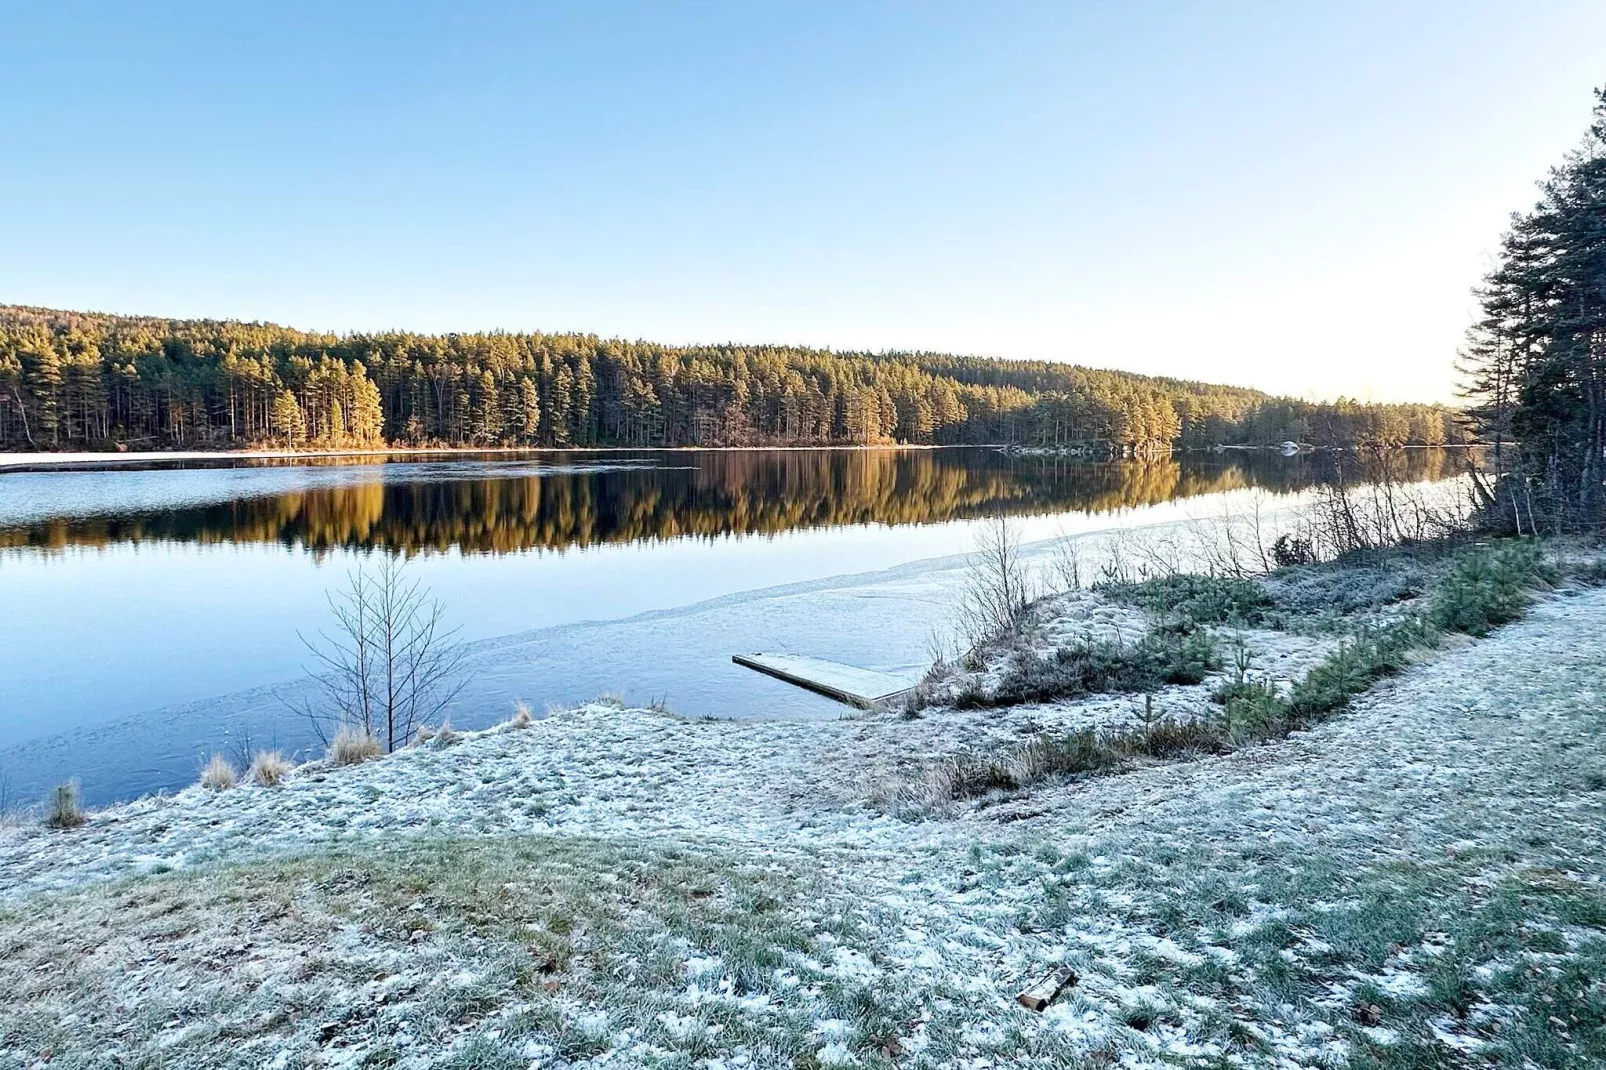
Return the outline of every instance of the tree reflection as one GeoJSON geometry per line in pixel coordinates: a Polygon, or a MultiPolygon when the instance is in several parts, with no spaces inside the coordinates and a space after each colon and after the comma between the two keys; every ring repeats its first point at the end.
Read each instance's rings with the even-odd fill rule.
{"type": "Polygon", "coordinates": [[[380,549],[408,554],[452,551],[494,554],[670,539],[775,534],[800,529],[869,524],[930,524],[997,514],[1102,513],[1246,488],[1292,493],[1320,483],[1441,480],[1459,474],[1466,454],[1452,450],[1427,449],[1285,458],[1257,452],[1210,456],[1180,455],[1147,461],[1091,462],[1065,458],[1013,457],[987,450],[698,452],[657,456],[658,467],[565,468],[544,472],[461,478],[444,465],[423,470],[376,464],[348,485],[291,491],[221,503],[109,517],[60,517],[0,530],[0,547],[55,549],[157,541],[196,543],[274,543],[317,551],[341,548],[380,549]]]}

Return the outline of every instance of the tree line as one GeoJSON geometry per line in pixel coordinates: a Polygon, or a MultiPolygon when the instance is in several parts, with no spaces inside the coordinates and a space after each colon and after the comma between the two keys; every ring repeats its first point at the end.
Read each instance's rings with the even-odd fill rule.
{"type": "Polygon", "coordinates": [[[1540,199],[1531,211],[1513,214],[1509,231],[1502,237],[1496,264],[1477,293],[1482,309],[1461,355],[1472,414],[1492,447],[1497,481],[1482,488],[1491,518],[1521,533],[1584,527],[1606,522],[1606,89],[1601,89],[1585,139],[1540,185],[1540,199]]]}
{"type": "Polygon", "coordinates": [[[1052,363],[909,353],[849,353],[781,346],[670,346],[576,334],[321,334],[259,323],[119,316],[0,305],[0,447],[9,450],[425,446],[689,446],[1007,443],[1104,448],[1121,454],[1293,440],[1318,446],[1454,445],[1467,437],[1454,412],[1436,406],[1297,401],[1242,388],[1052,363]]]}

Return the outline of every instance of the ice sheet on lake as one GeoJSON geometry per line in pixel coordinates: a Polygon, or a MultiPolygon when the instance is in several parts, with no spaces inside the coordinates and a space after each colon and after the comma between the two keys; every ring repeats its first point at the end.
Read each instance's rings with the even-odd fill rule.
{"type": "MultiPolygon", "coordinates": [[[[883,571],[757,590],[619,620],[562,625],[470,643],[466,686],[450,706],[453,725],[468,730],[505,720],[518,700],[527,701],[539,714],[549,706],[572,706],[611,692],[639,704],[660,700],[678,714],[764,719],[835,719],[854,713],[842,704],[733,664],[729,652],[744,647],[854,662],[872,671],[917,678],[928,665],[927,644],[932,630],[946,627],[964,577],[964,556],[923,561],[883,571]]],[[[190,784],[212,752],[239,758],[246,749],[273,747],[306,755],[322,749],[316,734],[298,708],[314,695],[306,681],[290,681],[150,711],[77,732],[34,739],[0,752],[0,766],[10,777],[9,791],[18,801],[40,798],[55,782],[79,778],[87,801],[96,804],[190,784]]]]}

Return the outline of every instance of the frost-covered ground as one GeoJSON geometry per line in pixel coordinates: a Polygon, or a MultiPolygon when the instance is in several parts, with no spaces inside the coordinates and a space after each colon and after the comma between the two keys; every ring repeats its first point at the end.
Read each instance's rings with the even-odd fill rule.
{"type": "MultiPolygon", "coordinates": [[[[1012,740],[1039,728],[1127,716],[1134,700],[806,723],[701,722],[602,704],[345,769],[304,768],[282,788],[194,789],[96,814],[83,830],[4,829],[0,841],[0,1066],[170,1065],[175,1066],[695,1066],[1432,1065],[1591,1066],[1606,1060],[1606,911],[1600,822],[1606,815],[1606,590],[1557,596],[1490,638],[1444,650],[1316,731],[1223,758],[1154,766],[908,822],[870,805],[878,784],[921,759],[1012,740]],[[1077,969],[1079,983],[1042,1015],[1018,1007],[1014,994],[1060,963],[1077,969]]],[[[1289,663],[1314,655],[1291,636],[1265,637],[1289,663]]],[[[1161,704],[1199,702],[1198,688],[1162,693],[1161,704]]]]}

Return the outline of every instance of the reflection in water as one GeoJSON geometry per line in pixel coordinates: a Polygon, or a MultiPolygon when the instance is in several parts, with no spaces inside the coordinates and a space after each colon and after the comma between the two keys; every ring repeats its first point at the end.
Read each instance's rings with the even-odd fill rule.
{"type": "MultiPolygon", "coordinates": [[[[1289,458],[1261,453],[1173,457],[1149,461],[1089,462],[1063,458],[1012,457],[990,450],[937,450],[694,452],[634,456],[623,466],[618,456],[564,455],[565,467],[534,474],[523,460],[472,464],[471,468],[403,463],[346,466],[350,477],[335,485],[287,490],[244,488],[241,498],[165,509],[145,508],[108,516],[54,516],[0,527],[0,547],[52,549],[153,541],[275,543],[321,551],[342,548],[498,553],[692,537],[773,533],[844,525],[937,523],[1002,512],[1012,515],[1112,511],[1253,486],[1288,493],[1320,483],[1389,479],[1412,482],[1448,478],[1460,472],[1466,454],[1448,449],[1401,450],[1369,457],[1326,454],[1289,458]]],[[[121,479],[161,481],[163,471],[119,473],[121,479]]]]}
{"type": "Polygon", "coordinates": [[[931,635],[949,628],[977,518],[1001,512],[1022,517],[1027,539],[1173,520],[1228,504],[1207,496],[1256,487],[1287,493],[1335,479],[1433,480],[1458,474],[1463,454],[1410,450],[1372,459],[1233,453],[1138,462],[1095,463],[966,449],[881,451],[623,452],[312,464],[216,463],[152,469],[0,475],[0,564],[0,777],[29,800],[73,776],[95,802],[191,783],[208,754],[237,752],[247,739],[291,751],[318,745],[294,704],[306,692],[304,635],[329,627],[326,593],[368,548],[420,554],[415,573],[468,631],[474,668],[450,715],[464,729],[505,718],[515,699],[567,705],[611,690],[639,700],[666,697],[678,712],[736,717],[838,717],[836,704],[733,665],[733,651],[798,652],[891,672],[920,671],[931,635]]]}

